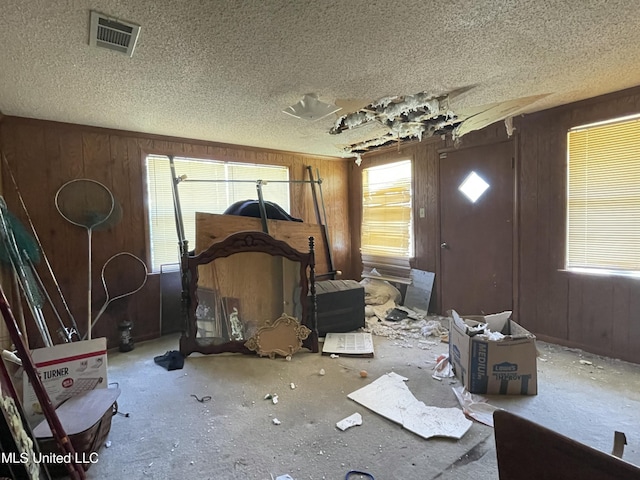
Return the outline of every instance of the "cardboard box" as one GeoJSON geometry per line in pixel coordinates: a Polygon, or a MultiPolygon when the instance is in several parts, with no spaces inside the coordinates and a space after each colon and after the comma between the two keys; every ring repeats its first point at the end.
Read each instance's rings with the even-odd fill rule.
{"type": "MultiPolygon", "coordinates": [[[[31,355],[41,380],[54,408],[69,398],[85,391],[97,388],[107,388],[107,361],[106,338],[88,340],[61,344],[33,350],[31,355]]],[[[39,403],[32,386],[25,371],[23,378],[23,407],[27,418],[31,426],[35,427],[44,417],[39,403]]]]}
{"type": "Polygon", "coordinates": [[[535,343],[535,336],[512,320],[510,311],[486,316],[465,316],[463,320],[455,311],[451,311],[450,324],[449,356],[456,376],[471,393],[484,394],[504,394],[537,395],[537,351],[535,343]],[[475,330],[484,331],[483,324],[492,332],[501,332],[505,337],[497,341],[475,330]]]}

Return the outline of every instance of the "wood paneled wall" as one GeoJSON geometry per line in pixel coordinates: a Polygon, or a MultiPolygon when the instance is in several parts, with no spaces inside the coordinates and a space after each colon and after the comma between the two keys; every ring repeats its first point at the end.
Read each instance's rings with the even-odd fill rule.
{"type": "Polygon", "coordinates": [[[567,132],[570,128],[595,122],[640,113],[640,88],[634,88],[526,116],[515,121],[519,140],[519,220],[520,232],[519,255],[519,321],[541,338],[584,349],[596,353],[640,363],[640,279],[580,274],[563,271],[565,259],[566,204],[567,132]]]}
{"type": "MultiPolygon", "coordinates": [[[[86,319],[86,233],[60,218],[53,201],[57,188],[72,178],[88,177],[107,184],[123,207],[123,221],[111,230],[94,233],[94,308],[98,308],[104,298],[99,281],[99,267],[110,255],[125,250],[145,258],[147,253],[143,183],[143,155],[150,153],[173,154],[233,161],[290,166],[291,179],[304,179],[306,164],[321,171],[335,266],[344,272],[343,278],[358,278],[361,271],[359,252],[361,208],[361,167],[410,158],[414,160],[414,211],[416,222],[416,255],[413,268],[439,272],[439,228],[438,175],[439,153],[455,146],[438,138],[366,155],[360,168],[353,163],[303,155],[18,118],[6,117],[0,125],[0,143],[17,177],[18,184],[61,285],[77,319],[86,319]],[[420,219],[419,208],[425,208],[425,216],[420,219]]],[[[563,271],[565,244],[566,174],[566,132],[571,127],[640,112],[640,87],[514,119],[516,131],[517,203],[516,283],[514,303],[518,321],[543,339],[599,353],[640,363],[640,279],[593,276],[563,271]]],[[[138,326],[134,331],[137,340],[159,336],[159,279],[153,274],[144,290],[131,299],[127,310],[138,326]]],[[[315,219],[309,185],[292,185],[292,214],[312,223],[315,219]]],[[[461,148],[501,141],[506,134],[502,122],[463,137],[461,148]]],[[[96,334],[106,335],[114,346],[118,334],[113,319],[107,315],[96,328],[96,334]]],[[[11,211],[21,212],[9,177],[3,172],[3,192],[11,211]]],[[[431,310],[439,313],[437,275],[431,310]]]]}
{"type": "MultiPolygon", "coordinates": [[[[307,180],[307,165],[320,172],[335,268],[344,271],[343,278],[355,278],[351,268],[351,237],[348,211],[348,169],[346,161],[336,159],[177,138],[166,137],[6,116],[0,124],[0,145],[14,173],[18,186],[64,295],[76,320],[84,331],[87,320],[87,231],[63,219],[56,209],[54,200],[57,190],[67,181],[78,178],[88,178],[101,182],[109,188],[122,208],[122,220],[109,230],[93,232],[93,314],[101,307],[105,297],[100,278],[100,271],[106,259],[119,252],[126,251],[145,259],[149,256],[146,222],[144,180],[144,157],[148,154],[171,154],[228,161],[288,166],[291,180],[307,180]]],[[[145,288],[130,298],[113,302],[95,328],[94,337],[107,336],[110,348],[118,344],[117,323],[125,312],[134,323],[133,335],[137,341],[160,336],[159,275],[149,275],[145,288]]],[[[306,184],[291,184],[292,215],[315,224],[316,219],[310,186],[306,184]]],[[[10,210],[27,224],[11,179],[3,165],[3,193],[10,210]]],[[[49,313],[48,322],[53,335],[57,328],[57,322],[49,313]]],[[[38,346],[36,330],[28,332],[34,346],[38,346]]],[[[122,272],[121,280],[125,280],[127,272],[122,272]]],[[[49,291],[55,294],[55,289],[49,284],[49,291]]]]}
{"type": "MultiPolygon", "coordinates": [[[[628,115],[640,113],[640,87],[631,89],[520,117],[515,119],[516,193],[514,271],[514,313],[517,320],[541,339],[604,355],[640,363],[640,278],[610,277],[572,273],[563,270],[565,258],[566,205],[567,131],[572,127],[628,115]]],[[[436,281],[430,311],[440,313],[439,298],[439,209],[438,175],[439,153],[450,149],[497,143],[506,139],[506,129],[501,121],[482,130],[465,135],[457,146],[439,139],[431,139],[396,149],[390,149],[365,156],[361,167],[350,163],[350,211],[354,226],[353,235],[352,272],[362,272],[359,260],[359,225],[361,217],[361,168],[411,157],[414,161],[416,257],[412,267],[436,272],[436,281]],[[419,218],[420,207],[425,208],[425,218],[419,218]]]]}
{"type": "Polygon", "coordinates": [[[440,238],[439,173],[440,153],[457,148],[463,148],[500,142],[507,138],[504,126],[497,124],[479,131],[469,133],[455,147],[449,137],[445,140],[439,137],[426,139],[422,141],[404,145],[399,148],[395,147],[389,148],[367,155],[359,166],[352,162],[349,167],[350,197],[350,215],[353,224],[352,237],[352,271],[358,273],[362,272],[359,250],[360,246],[360,226],[362,215],[362,168],[409,159],[413,160],[413,205],[415,256],[411,266],[417,269],[436,273],[429,311],[440,313],[440,238]],[[420,217],[420,208],[424,208],[425,217],[420,217]]]}

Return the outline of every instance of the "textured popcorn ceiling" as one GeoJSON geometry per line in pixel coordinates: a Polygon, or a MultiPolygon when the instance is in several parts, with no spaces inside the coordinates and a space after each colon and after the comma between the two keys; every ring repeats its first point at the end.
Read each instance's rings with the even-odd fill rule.
{"type": "MultiPolygon", "coordinates": [[[[530,1],[500,0],[434,1],[319,0],[189,1],[148,0],[2,0],[0,11],[0,111],[5,114],[339,157],[350,138],[327,133],[339,116],[350,112],[346,110],[311,124],[281,113],[307,93],[316,93],[321,101],[352,106],[352,112],[383,97],[428,92],[438,95],[466,87],[474,87],[452,99],[449,106],[457,113],[484,105],[533,97],[518,113],[534,111],[626,88],[640,84],[640,6],[637,0],[530,1]],[[88,47],[89,9],[143,25],[133,58],[108,50],[88,47]]],[[[370,127],[350,137],[365,136],[370,127]]]]}

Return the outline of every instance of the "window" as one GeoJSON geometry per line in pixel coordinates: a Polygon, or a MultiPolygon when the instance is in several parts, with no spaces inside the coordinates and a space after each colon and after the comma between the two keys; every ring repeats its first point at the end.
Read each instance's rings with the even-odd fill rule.
{"type": "Polygon", "coordinates": [[[640,274],[640,116],[574,128],[568,132],[568,190],[567,213],[567,247],[566,268],[606,273],[640,274]]]}
{"type": "MultiPolygon", "coordinates": [[[[222,214],[229,206],[237,201],[257,199],[256,180],[289,181],[289,171],[287,167],[247,164],[174,157],[176,176],[186,175],[186,181],[180,182],[178,190],[183,220],[185,236],[192,250],[195,246],[195,212],[222,214]],[[211,182],[189,180],[217,180],[211,182]]],[[[174,212],[171,171],[168,156],[150,155],[146,157],[149,222],[152,268],[154,272],[160,271],[160,265],[178,263],[180,252],[174,212]]],[[[274,202],[290,213],[289,183],[268,183],[262,187],[264,200],[274,202]]]]}
{"type": "Polygon", "coordinates": [[[410,160],[385,165],[372,167],[363,169],[363,214],[361,236],[361,252],[363,256],[368,255],[407,258],[413,256],[412,194],[411,186],[412,173],[412,165],[410,160]]]}

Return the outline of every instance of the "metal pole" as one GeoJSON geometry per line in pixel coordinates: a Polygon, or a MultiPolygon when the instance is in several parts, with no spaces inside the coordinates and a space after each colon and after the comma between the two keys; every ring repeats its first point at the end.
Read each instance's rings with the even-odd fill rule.
{"type": "Polygon", "coordinates": [[[324,224],[325,233],[325,237],[327,244],[330,266],[332,273],[334,270],[332,254],[332,249],[331,247],[329,230],[325,206],[323,195],[322,184],[322,180],[320,176],[319,169],[316,167],[316,171],[318,179],[317,181],[319,189],[320,197],[321,201],[324,224]]]}
{"type": "Polygon", "coordinates": [[[258,196],[259,205],[261,220],[263,232],[267,234],[269,233],[268,230],[267,215],[266,208],[264,202],[262,190],[263,181],[259,179],[256,183],[256,187],[258,196]]]}
{"type": "MultiPolygon", "coordinates": [[[[312,195],[317,222],[322,228],[323,238],[326,249],[329,273],[331,277],[335,277],[335,271],[333,265],[332,253],[330,247],[328,233],[326,225],[323,222],[320,212],[315,185],[317,183],[321,184],[320,180],[316,181],[314,180],[312,168],[311,166],[306,166],[310,180],[312,195]]],[[[324,208],[324,202],[323,204],[323,210],[324,208]]]]}
{"type": "MultiPolygon", "coordinates": [[[[263,181],[261,180],[249,180],[227,179],[188,179],[187,177],[178,179],[182,182],[195,182],[218,183],[256,183],[256,181],[263,181]]],[[[264,184],[269,183],[299,183],[303,184],[310,183],[319,183],[318,181],[302,180],[268,180],[263,182],[264,184]]]]}
{"type": "Polygon", "coordinates": [[[174,155],[168,155],[172,179],[172,191],[174,207],[174,211],[178,240],[181,256],[188,252],[188,242],[185,237],[183,221],[178,190],[178,185],[183,179],[177,177],[175,169],[174,159],[174,155]]]}

